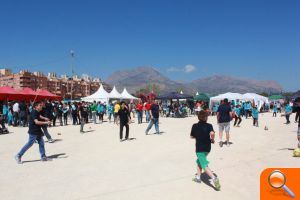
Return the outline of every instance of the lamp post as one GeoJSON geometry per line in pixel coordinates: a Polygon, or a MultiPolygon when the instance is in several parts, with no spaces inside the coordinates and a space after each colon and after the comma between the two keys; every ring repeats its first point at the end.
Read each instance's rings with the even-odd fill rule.
{"type": "Polygon", "coordinates": [[[71,96],[70,100],[72,101],[73,95],[73,80],[74,72],[73,68],[74,60],[74,51],[72,50],[70,51],[71,59],[71,96]]]}

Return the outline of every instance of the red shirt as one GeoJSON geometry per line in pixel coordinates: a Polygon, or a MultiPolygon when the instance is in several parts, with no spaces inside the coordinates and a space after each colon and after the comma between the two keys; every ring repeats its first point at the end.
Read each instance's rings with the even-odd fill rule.
{"type": "Polygon", "coordinates": [[[143,104],[139,103],[140,104],[137,104],[136,108],[138,111],[142,111],[143,109],[143,104]]]}
{"type": "Polygon", "coordinates": [[[145,108],[148,112],[151,108],[151,104],[150,103],[146,103],[145,108]]]}

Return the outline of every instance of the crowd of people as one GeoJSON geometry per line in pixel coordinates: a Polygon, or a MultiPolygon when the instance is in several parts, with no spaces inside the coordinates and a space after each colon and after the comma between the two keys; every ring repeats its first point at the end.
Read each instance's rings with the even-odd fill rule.
{"type": "MultiPolygon", "coordinates": [[[[233,126],[240,127],[243,118],[253,117],[253,126],[259,127],[259,114],[270,109],[273,111],[273,117],[276,117],[278,112],[282,112],[281,115],[286,117],[286,124],[290,124],[290,116],[293,112],[292,105],[287,101],[283,104],[278,103],[274,104],[269,107],[264,106],[260,109],[252,102],[229,102],[228,99],[224,99],[218,104],[213,105],[211,112],[207,103],[199,101],[190,103],[188,102],[166,102],[154,100],[150,100],[146,102],[139,101],[121,102],[92,102],[75,102],[69,103],[55,102],[47,100],[46,101],[30,103],[22,102],[11,102],[2,104],[1,123],[2,129],[6,129],[5,125],[6,123],[10,126],[28,126],[29,140],[21,149],[15,157],[16,162],[22,164],[22,157],[29,148],[37,141],[42,161],[47,161],[43,136],[46,137],[49,143],[54,142],[49,132],[47,127],[52,126],[67,126],[71,120],[71,125],[80,125],[79,133],[84,133],[84,124],[89,123],[100,124],[104,122],[105,115],[109,123],[114,123],[120,126],[119,135],[120,143],[129,139],[129,127],[134,118],[137,118],[137,124],[143,123],[143,118],[148,125],[144,133],[148,135],[150,130],[154,124],[155,130],[155,134],[161,134],[159,127],[159,116],[170,117],[173,115],[179,117],[183,114],[186,116],[190,114],[198,116],[199,122],[193,125],[190,136],[196,140],[197,172],[194,181],[201,182],[200,177],[203,171],[212,179],[216,189],[220,190],[220,182],[218,178],[211,170],[208,166],[207,156],[211,149],[211,143],[215,143],[215,132],[213,126],[206,121],[210,113],[213,117],[216,114],[219,132],[219,146],[223,148],[223,145],[230,146],[230,124],[233,119],[233,126]],[[125,137],[123,137],[123,130],[125,126],[125,137]],[[226,135],[224,143],[223,138],[224,131],[226,135]]],[[[300,107],[299,102],[295,102],[293,108],[297,106],[296,113],[295,122],[298,122],[298,130],[297,134],[298,140],[298,148],[300,148],[300,119],[299,121],[300,107]]]]}

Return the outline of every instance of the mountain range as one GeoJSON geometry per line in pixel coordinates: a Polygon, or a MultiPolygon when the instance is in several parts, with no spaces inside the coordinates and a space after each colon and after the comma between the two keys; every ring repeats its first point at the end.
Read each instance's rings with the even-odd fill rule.
{"type": "Polygon", "coordinates": [[[245,78],[238,78],[230,76],[217,75],[209,77],[201,78],[194,80],[190,82],[185,82],[172,80],[162,74],[154,68],[150,67],[138,67],[133,69],[117,71],[113,73],[104,81],[112,86],[116,85],[117,90],[122,91],[124,87],[130,92],[134,94],[142,88],[146,88],[154,84],[159,88],[160,93],[175,91],[182,91],[187,94],[194,94],[197,92],[202,92],[210,94],[218,94],[228,92],[232,92],[245,93],[249,92],[262,93],[277,93],[282,92],[282,88],[276,81],[272,80],[256,80],[245,78]]]}

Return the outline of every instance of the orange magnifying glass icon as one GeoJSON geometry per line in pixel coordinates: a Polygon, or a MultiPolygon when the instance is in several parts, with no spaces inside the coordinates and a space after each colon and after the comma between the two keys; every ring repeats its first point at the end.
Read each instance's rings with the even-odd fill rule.
{"type": "Polygon", "coordinates": [[[269,175],[268,179],[268,183],[269,181],[270,186],[276,189],[282,188],[283,189],[288,193],[290,197],[295,198],[295,194],[285,185],[286,183],[286,178],[284,174],[280,171],[279,170],[275,170],[269,175]]]}

